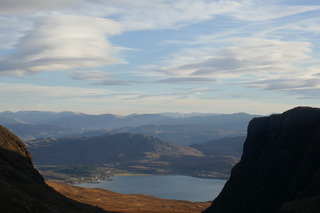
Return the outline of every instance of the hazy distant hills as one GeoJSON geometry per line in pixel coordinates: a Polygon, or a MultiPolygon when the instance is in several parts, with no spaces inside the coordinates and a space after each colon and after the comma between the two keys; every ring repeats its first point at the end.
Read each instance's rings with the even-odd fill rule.
{"type": "Polygon", "coordinates": [[[157,159],[163,156],[175,156],[177,157],[186,155],[195,156],[202,156],[202,153],[196,149],[167,142],[151,136],[126,133],[121,133],[121,134],[97,136],[86,138],[67,138],[58,140],[34,141],[29,143],[29,150],[32,152],[34,160],[39,164],[49,164],[60,165],[69,164],[73,165],[80,164],[103,164],[111,162],[134,161],[144,159],[157,159]]]}
{"type": "Polygon", "coordinates": [[[90,115],[82,113],[68,112],[63,112],[57,113],[53,112],[31,111],[20,111],[18,112],[4,112],[0,113],[0,124],[5,125],[22,139],[27,140],[45,137],[56,137],[58,138],[72,136],[88,136],[101,135],[107,133],[119,133],[126,132],[150,135],[179,144],[188,145],[198,142],[203,142],[228,136],[232,136],[245,135],[248,122],[257,115],[252,115],[243,113],[227,114],[200,114],[196,113],[188,114],[171,113],[155,114],[134,114],[126,116],[119,116],[110,114],[90,115]]]}
{"type": "Polygon", "coordinates": [[[97,165],[113,169],[133,173],[168,174],[183,174],[196,176],[213,177],[228,177],[231,167],[239,161],[238,153],[235,154],[233,144],[243,144],[243,137],[235,138],[225,139],[225,146],[217,140],[204,144],[214,150],[215,147],[219,148],[210,154],[209,150],[204,151],[193,147],[183,146],[161,140],[155,137],[138,134],[124,133],[119,133],[112,135],[106,134],[106,135],[90,137],[75,137],[59,139],[40,139],[28,142],[28,147],[32,154],[34,160],[37,165],[97,165]]]}
{"type": "Polygon", "coordinates": [[[203,143],[191,144],[193,145],[189,146],[197,149],[207,156],[228,156],[241,157],[243,150],[243,145],[246,138],[246,136],[238,136],[236,137],[227,137],[214,140],[203,143]]]}
{"type": "Polygon", "coordinates": [[[246,130],[238,130],[230,128],[231,129],[225,128],[221,128],[213,126],[205,125],[196,125],[192,124],[178,125],[169,125],[151,124],[153,125],[148,125],[133,127],[127,127],[116,129],[109,130],[108,133],[112,134],[126,132],[138,134],[151,135],[160,138],[160,139],[170,141],[180,145],[190,145],[194,143],[209,141],[220,138],[227,137],[233,137],[246,134],[246,130]]]}
{"type": "MultiPolygon", "coordinates": [[[[7,122],[3,119],[7,118],[16,119],[16,123],[35,124],[50,124],[72,128],[120,128],[130,126],[138,126],[150,124],[175,125],[184,125],[189,124],[211,126],[222,128],[226,128],[242,130],[244,129],[243,122],[249,123],[248,122],[257,115],[250,115],[245,113],[225,114],[203,114],[179,115],[166,113],[162,114],[136,114],[125,116],[119,116],[111,114],[91,115],[82,113],[68,112],[63,112],[57,113],[53,112],[33,111],[21,111],[17,112],[4,112],[0,113],[0,122],[7,122]]],[[[10,124],[13,124],[12,119],[10,124]]]]}
{"type": "Polygon", "coordinates": [[[243,113],[227,114],[201,114],[197,113],[187,114],[174,113],[152,114],[134,114],[126,116],[118,116],[110,114],[94,115],[71,112],[63,112],[22,111],[18,112],[0,112],[0,124],[5,125],[18,136],[28,143],[30,150],[33,154],[36,165],[87,165],[97,164],[118,170],[136,173],[153,173],[184,174],[208,177],[228,177],[231,168],[239,160],[243,138],[236,137],[245,135],[248,123],[255,116],[243,113]],[[191,147],[187,146],[197,143],[191,147]],[[200,144],[209,141],[208,143],[200,144]]]}

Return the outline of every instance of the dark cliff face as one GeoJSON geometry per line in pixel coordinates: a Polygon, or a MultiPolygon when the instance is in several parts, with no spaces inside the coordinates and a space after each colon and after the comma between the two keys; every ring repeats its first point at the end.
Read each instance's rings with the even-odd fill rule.
{"type": "Polygon", "coordinates": [[[208,213],[288,213],[311,213],[320,212],[320,109],[304,107],[299,107],[278,115],[274,115],[267,117],[253,119],[249,124],[248,129],[248,134],[244,146],[243,154],[241,160],[232,170],[231,177],[220,194],[213,202],[210,208],[203,212],[208,213]]]}
{"type": "Polygon", "coordinates": [[[86,212],[106,212],[101,209],[74,201],[65,197],[54,190],[45,183],[42,177],[33,166],[31,156],[23,142],[17,137],[4,127],[0,126],[0,212],[13,213],[23,212],[24,213],[39,213],[86,212]]]}

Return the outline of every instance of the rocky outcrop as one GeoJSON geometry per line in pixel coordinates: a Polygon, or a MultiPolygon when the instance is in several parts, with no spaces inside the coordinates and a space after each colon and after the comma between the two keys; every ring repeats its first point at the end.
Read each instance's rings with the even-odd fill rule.
{"type": "Polygon", "coordinates": [[[47,185],[42,177],[33,166],[31,155],[26,148],[25,144],[16,136],[4,127],[0,126],[0,212],[13,213],[21,212],[26,213],[62,213],[66,212],[70,213],[81,212],[94,212],[101,213],[106,211],[99,208],[77,202],[65,197],[47,185]]]}
{"type": "Polygon", "coordinates": [[[249,123],[248,130],[248,134],[244,146],[243,154],[241,160],[232,170],[231,177],[220,194],[213,202],[211,206],[203,213],[295,213],[311,213],[320,212],[320,109],[316,108],[302,107],[298,107],[278,115],[272,115],[268,117],[256,118],[249,123]]]}

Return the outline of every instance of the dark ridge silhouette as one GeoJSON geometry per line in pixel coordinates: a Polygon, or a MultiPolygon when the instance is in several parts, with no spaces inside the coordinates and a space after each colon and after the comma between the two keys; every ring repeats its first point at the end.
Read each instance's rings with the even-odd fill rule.
{"type": "Polygon", "coordinates": [[[107,212],[99,208],[77,202],[65,197],[47,185],[42,177],[33,166],[31,155],[26,148],[25,144],[16,136],[7,129],[1,126],[0,127],[0,212],[11,213],[64,213],[69,212],[67,213],[85,212],[100,213],[107,212]]]}
{"type": "Polygon", "coordinates": [[[232,170],[231,177],[220,194],[213,202],[211,206],[203,213],[315,213],[320,212],[320,109],[307,107],[297,107],[282,114],[253,119],[249,124],[247,137],[244,146],[243,154],[241,160],[232,170]]]}

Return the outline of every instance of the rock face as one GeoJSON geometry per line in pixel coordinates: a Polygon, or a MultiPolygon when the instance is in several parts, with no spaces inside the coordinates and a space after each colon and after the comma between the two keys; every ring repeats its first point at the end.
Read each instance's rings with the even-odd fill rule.
{"type": "Polygon", "coordinates": [[[320,212],[320,109],[316,108],[302,107],[298,107],[278,115],[272,115],[268,117],[256,118],[249,123],[248,130],[248,134],[244,146],[243,154],[241,160],[232,170],[231,177],[220,194],[213,202],[211,206],[203,213],[303,213],[311,213],[320,212]]]}
{"type": "Polygon", "coordinates": [[[30,153],[28,152],[24,143],[17,137],[4,127],[0,126],[0,212],[13,213],[21,212],[28,213],[58,213],[66,212],[70,213],[81,212],[106,212],[101,209],[77,202],[65,197],[48,186],[36,169],[34,169],[30,153]]]}

